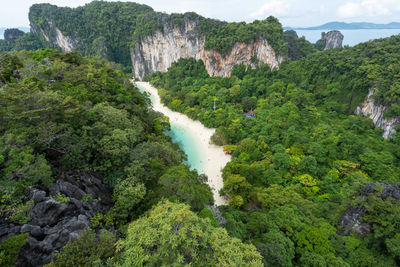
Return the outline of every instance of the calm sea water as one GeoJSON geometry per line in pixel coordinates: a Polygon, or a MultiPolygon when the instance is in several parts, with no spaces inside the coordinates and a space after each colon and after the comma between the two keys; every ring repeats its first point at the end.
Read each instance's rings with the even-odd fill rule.
{"type": "MultiPolygon", "coordinates": [[[[400,34],[400,29],[394,29],[372,30],[368,29],[366,30],[339,30],[344,36],[343,45],[353,46],[360,43],[375,39],[383,38],[393,36],[391,35],[396,35],[400,34]]],[[[330,30],[296,30],[298,36],[303,36],[309,41],[313,43],[317,42],[321,37],[321,33],[329,31],[330,30]]]]}
{"type": "MultiPolygon", "coordinates": [[[[202,150],[200,146],[194,136],[190,133],[188,129],[172,120],[170,122],[171,130],[164,133],[171,138],[173,142],[178,144],[181,150],[184,151],[187,156],[187,161],[183,162],[189,166],[191,170],[195,169],[200,173],[204,173],[204,167],[205,165],[203,161],[205,159],[205,155],[202,154],[202,150]]],[[[148,94],[149,97],[152,103],[156,100],[152,94],[148,94]]],[[[144,92],[144,90],[138,85],[139,91],[144,92]]]]}
{"type": "Polygon", "coordinates": [[[200,173],[204,173],[204,163],[203,161],[205,157],[201,153],[202,151],[198,144],[197,140],[190,133],[184,126],[175,124],[171,120],[171,130],[164,133],[171,137],[172,141],[179,144],[180,148],[184,151],[187,156],[187,161],[183,163],[189,166],[191,170],[195,169],[200,173]]]}

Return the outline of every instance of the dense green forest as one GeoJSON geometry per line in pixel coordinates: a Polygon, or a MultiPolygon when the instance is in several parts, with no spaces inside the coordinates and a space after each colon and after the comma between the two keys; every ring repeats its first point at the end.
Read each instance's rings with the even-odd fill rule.
{"type": "Polygon", "coordinates": [[[218,128],[212,139],[216,144],[225,145],[225,149],[233,154],[233,159],[223,170],[224,186],[220,193],[229,197],[229,206],[222,207],[227,222],[225,227],[230,235],[255,245],[263,257],[264,266],[397,266],[400,261],[399,247],[400,243],[400,204],[396,195],[389,193],[388,188],[397,188],[400,181],[400,135],[396,134],[389,140],[381,138],[382,130],[375,127],[369,118],[352,115],[356,106],[360,104],[368,93],[369,87],[376,90],[376,101],[393,104],[385,116],[398,116],[400,61],[399,36],[367,42],[354,47],[317,52],[297,61],[283,63],[278,70],[271,71],[267,65],[253,70],[237,64],[229,78],[209,77],[202,62],[191,59],[182,59],[170,67],[167,73],[154,73],[147,78],[158,88],[163,101],[171,108],[201,121],[205,126],[218,128]],[[341,216],[359,211],[358,225],[367,225],[367,231],[357,231],[356,227],[346,227],[341,216]],[[244,115],[254,109],[255,118],[244,115]],[[218,107],[213,111],[214,99],[218,107]]]}
{"type": "MultiPolygon", "coordinates": [[[[215,258],[197,259],[205,262],[225,261],[238,264],[249,263],[259,266],[261,257],[253,245],[243,245],[240,240],[228,236],[225,230],[210,225],[210,216],[204,207],[213,203],[212,193],[208,185],[204,184],[205,178],[183,165],[184,155],[162,131],[169,128],[168,120],[160,114],[149,109],[149,101],[140,94],[117,65],[110,63],[82,57],[76,52],[64,54],[51,49],[5,53],[0,53],[0,205],[1,222],[11,221],[18,225],[30,221],[31,201],[25,201],[29,187],[47,188],[70,171],[77,173],[98,173],[113,193],[113,205],[105,214],[96,214],[90,221],[97,234],[104,229],[99,236],[89,230],[76,241],[68,244],[63,252],[55,257],[54,266],[77,265],[90,265],[103,262],[123,265],[128,262],[139,261],[144,264],[152,262],[151,254],[156,253],[152,247],[159,246],[155,242],[162,242],[165,250],[158,252],[164,255],[155,261],[160,264],[186,263],[204,254],[210,245],[215,251],[215,258]],[[176,246],[161,239],[154,240],[153,231],[172,229],[180,236],[197,234],[205,240],[189,251],[180,249],[188,240],[176,239],[176,246]],[[224,248],[225,243],[234,244],[237,249],[244,248],[235,255],[229,255],[224,248]],[[143,240],[145,245],[136,251],[137,243],[131,242],[146,234],[153,239],[143,240]],[[180,228],[175,223],[186,217],[191,218],[180,228]],[[174,212],[168,214],[170,221],[159,220],[165,216],[164,212],[170,209],[174,212]],[[124,249],[115,250],[116,235],[124,249]],[[217,242],[210,242],[209,238],[217,234],[221,239],[217,242]],[[142,227],[139,233],[129,229],[135,227],[142,227]],[[168,201],[186,203],[191,206],[174,204],[168,201]],[[145,216],[139,221],[128,224],[141,216],[145,216]],[[153,228],[145,225],[146,220],[153,228]],[[150,209],[160,201],[160,205],[150,209]]],[[[8,239],[0,244],[2,258],[0,262],[2,266],[13,266],[20,248],[27,240],[26,234],[8,239]]],[[[59,203],[69,203],[69,197],[59,194],[52,198],[59,203]]],[[[82,202],[90,200],[87,196],[82,198],[82,202]]]]}
{"type": "Polygon", "coordinates": [[[4,39],[0,39],[0,52],[4,52],[16,50],[33,50],[49,48],[54,47],[49,43],[45,42],[32,33],[25,33],[18,29],[10,28],[12,29],[6,29],[4,33],[4,39]]]}
{"type": "MultiPolygon", "coordinates": [[[[67,243],[48,266],[354,266],[400,266],[400,133],[385,140],[369,118],[353,115],[355,108],[364,100],[370,89],[375,90],[374,101],[390,106],[385,113],[386,119],[400,116],[400,36],[367,42],[353,47],[321,51],[293,31],[283,31],[280,22],[273,17],[251,23],[229,23],[205,18],[194,13],[168,15],[135,3],[94,1],[84,7],[62,8],[47,4],[32,5],[29,15],[34,34],[9,28],[0,44],[0,236],[6,236],[5,225],[19,231],[0,243],[0,266],[15,266],[20,253],[33,237],[20,230],[36,216],[31,211],[39,205],[31,195],[32,189],[42,190],[52,205],[72,205],[69,196],[59,193],[51,195],[52,188],[72,173],[77,174],[75,182],[86,187],[79,177],[88,174],[98,177],[110,193],[109,208],[90,217],[90,227],[75,240],[67,243]],[[157,72],[145,78],[158,88],[163,102],[170,108],[217,129],[211,140],[233,156],[223,171],[224,186],[220,193],[228,198],[229,205],[218,207],[224,217],[219,221],[208,207],[213,204],[213,196],[206,177],[185,166],[186,155],[163,133],[170,129],[168,118],[152,110],[148,99],[137,90],[125,73],[130,71],[130,48],[141,39],[167,26],[183,27],[187,21],[196,21],[198,33],[206,37],[205,47],[227,54],[236,41],[249,43],[264,35],[277,53],[288,57],[277,70],[265,65],[252,69],[244,65],[235,65],[231,77],[209,77],[203,62],[190,58],[173,63],[166,73],[157,72]],[[60,53],[38,33],[42,30],[54,39],[54,25],[77,42],[77,52],[60,53]]],[[[83,206],[104,201],[85,193],[73,204],[83,206]]]]}

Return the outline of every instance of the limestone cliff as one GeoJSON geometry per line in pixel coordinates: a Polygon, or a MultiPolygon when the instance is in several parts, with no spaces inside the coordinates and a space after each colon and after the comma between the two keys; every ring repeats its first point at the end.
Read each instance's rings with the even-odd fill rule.
{"type": "Polygon", "coordinates": [[[321,33],[321,38],[317,43],[317,47],[318,47],[322,50],[324,50],[336,48],[342,48],[342,45],[344,37],[342,33],[340,31],[334,30],[326,33],[324,32],[321,33]]]}
{"type": "Polygon", "coordinates": [[[204,35],[199,34],[196,29],[197,25],[196,22],[187,20],[184,27],[173,27],[169,25],[164,25],[163,31],[157,31],[152,35],[144,38],[138,42],[131,49],[132,68],[134,77],[140,78],[156,71],[166,72],[173,62],[177,61],[180,58],[189,58],[202,59],[210,76],[220,76],[229,77],[235,64],[245,64],[255,68],[258,63],[267,63],[272,68],[278,68],[280,63],[283,61],[283,56],[277,55],[266,39],[261,37],[256,41],[249,44],[241,43],[236,43],[230,51],[225,55],[213,50],[208,50],[204,49],[205,39],[204,35]]]}
{"type": "Polygon", "coordinates": [[[61,48],[63,52],[70,52],[76,49],[76,48],[78,44],[78,40],[75,38],[68,36],[64,36],[60,29],[53,25],[53,24],[50,20],[48,23],[48,30],[44,30],[40,28],[33,26],[31,29],[31,31],[40,35],[48,42],[61,48]]]}
{"type": "Polygon", "coordinates": [[[384,130],[383,137],[388,138],[397,131],[393,128],[400,123],[400,117],[390,118],[388,119],[384,118],[384,113],[389,106],[381,104],[375,102],[373,97],[375,93],[374,89],[370,89],[368,95],[365,100],[355,111],[355,115],[362,115],[367,116],[373,120],[375,126],[380,127],[384,130]]]}

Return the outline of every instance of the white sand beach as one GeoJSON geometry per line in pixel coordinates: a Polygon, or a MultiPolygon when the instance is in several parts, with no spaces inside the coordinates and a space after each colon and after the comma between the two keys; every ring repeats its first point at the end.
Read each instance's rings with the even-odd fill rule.
{"type": "Polygon", "coordinates": [[[210,138],[214,133],[216,129],[204,127],[200,121],[196,121],[189,118],[184,114],[170,110],[170,109],[162,104],[156,88],[155,88],[146,82],[135,82],[139,87],[152,95],[153,107],[154,110],[162,113],[169,118],[171,124],[176,124],[186,129],[197,141],[200,144],[201,154],[205,156],[203,160],[204,162],[204,169],[198,172],[202,172],[208,176],[208,183],[213,190],[215,206],[226,204],[226,200],[217,193],[223,186],[223,182],[221,170],[231,160],[231,156],[224,153],[222,147],[211,144],[210,138]]]}

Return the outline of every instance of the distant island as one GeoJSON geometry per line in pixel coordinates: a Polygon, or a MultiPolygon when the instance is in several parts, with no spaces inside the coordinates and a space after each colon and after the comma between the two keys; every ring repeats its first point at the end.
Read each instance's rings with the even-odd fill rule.
{"type": "MultiPolygon", "coordinates": [[[[26,33],[30,31],[30,28],[28,27],[15,27],[22,31],[26,32],[26,33]]],[[[0,27],[0,36],[3,36],[4,35],[4,31],[9,28],[7,27],[0,27]]]]}
{"type": "Polygon", "coordinates": [[[355,22],[351,23],[341,22],[331,22],[318,26],[300,28],[302,27],[293,28],[295,27],[284,27],[285,30],[348,30],[369,29],[400,29],[400,22],[393,22],[386,24],[377,24],[365,22],[355,22]]]}

